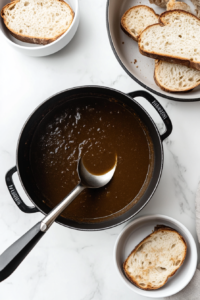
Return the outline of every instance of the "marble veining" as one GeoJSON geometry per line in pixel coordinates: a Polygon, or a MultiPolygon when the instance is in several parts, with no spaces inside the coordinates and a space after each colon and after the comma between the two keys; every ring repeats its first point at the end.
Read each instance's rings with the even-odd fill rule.
{"type": "MultiPolygon", "coordinates": [[[[15,154],[18,136],[24,123],[31,112],[43,101],[52,95],[62,90],[83,85],[101,85],[111,87],[126,93],[142,88],[129,77],[120,66],[113,54],[108,41],[105,20],[105,14],[106,0],[80,0],[81,16],[80,24],[77,33],[69,45],[58,53],[49,57],[39,58],[25,57],[13,50],[4,40],[0,33],[0,126],[0,189],[1,193],[0,202],[0,253],[42,218],[42,214],[38,213],[26,215],[19,210],[11,198],[5,184],[5,175],[8,170],[15,165],[15,154]]],[[[125,224],[109,230],[100,232],[81,232],[68,229],[55,224],[14,273],[0,285],[0,299],[5,300],[45,300],[63,299],[84,300],[133,300],[145,300],[146,298],[135,294],[124,285],[115,270],[113,259],[113,249],[115,241],[125,224]]],[[[200,102],[192,103],[178,103],[160,97],[156,97],[166,110],[173,122],[173,131],[169,138],[163,143],[165,159],[162,177],[158,189],[149,203],[137,216],[158,213],[165,214],[175,218],[184,224],[191,232],[196,240],[194,202],[197,185],[200,180],[200,120],[199,116],[200,102]]],[[[145,100],[138,98],[139,102],[145,107],[155,121],[160,131],[164,132],[164,126],[155,110],[145,100]]],[[[14,180],[21,196],[27,204],[31,205],[15,174],[14,180]]]]}
{"type": "Polygon", "coordinates": [[[175,172],[173,176],[173,181],[175,194],[177,199],[179,203],[180,213],[184,213],[191,217],[193,220],[195,216],[194,203],[195,193],[191,191],[191,190],[188,186],[186,181],[184,177],[184,173],[188,170],[179,162],[179,158],[171,151],[171,142],[169,137],[166,142],[168,149],[170,152],[172,160],[173,160],[175,172]]]}

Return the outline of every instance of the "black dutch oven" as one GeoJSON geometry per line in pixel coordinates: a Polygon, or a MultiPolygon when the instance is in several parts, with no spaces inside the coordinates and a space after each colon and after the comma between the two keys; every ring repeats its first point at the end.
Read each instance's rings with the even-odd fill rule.
{"type": "MultiPolygon", "coordinates": [[[[169,136],[172,130],[172,124],[166,112],[153,96],[144,91],[138,91],[127,94],[108,88],[95,86],[87,86],[67,90],[53,96],[38,107],[28,119],[23,128],[18,141],[16,161],[16,167],[12,168],[6,175],[6,182],[12,198],[21,210],[26,213],[30,213],[41,212],[46,215],[51,210],[42,200],[42,195],[38,196],[37,190],[31,176],[30,167],[29,156],[31,141],[36,128],[39,123],[47,113],[62,103],[76,99],[93,98],[103,98],[108,100],[113,98],[131,108],[136,112],[148,129],[154,146],[154,154],[155,158],[153,174],[149,184],[144,193],[136,204],[123,214],[112,219],[96,223],[80,223],[60,217],[57,220],[58,223],[67,227],[80,230],[101,230],[110,228],[118,225],[128,220],[135,215],[149,202],[157,187],[161,177],[164,159],[162,141],[169,136]],[[166,130],[164,134],[160,135],[154,122],[144,108],[133,99],[138,96],[143,97],[150,102],[160,115],[166,126],[166,130]],[[34,206],[30,207],[25,204],[19,195],[13,183],[12,175],[17,172],[24,189],[34,206]]],[[[19,265],[44,234],[45,232],[41,231],[41,222],[39,222],[12,245],[0,256],[0,281],[6,279],[19,265]]]]}
{"type": "Polygon", "coordinates": [[[162,141],[169,136],[172,130],[172,124],[166,112],[159,103],[152,95],[145,91],[137,91],[127,94],[108,88],[96,86],[87,86],[85,87],[79,87],[63,91],[49,98],[38,107],[27,120],[23,128],[19,137],[16,156],[16,167],[13,167],[6,175],[6,184],[13,199],[20,209],[26,213],[31,213],[40,212],[46,215],[51,210],[42,200],[42,195],[39,197],[32,179],[30,169],[29,154],[32,137],[38,124],[46,114],[57,106],[65,102],[75,99],[91,98],[100,97],[105,99],[114,98],[119,101],[124,103],[135,111],[147,127],[153,142],[155,157],[154,169],[152,177],[148,187],[136,205],[135,205],[123,214],[112,219],[97,223],[80,223],[61,217],[57,218],[57,223],[73,229],[84,230],[90,230],[90,231],[107,229],[118,225],[128,220],[134,216],[149,202],[157,187],[161,177],[164,158],[162,141]],[[154,122],[150,116],[146,111],[134,98],[139,96],[145,98],[157,111],[161,117],[166,127],[166,131],[161,136],[154,122]],[[13,183],[12,176],[15,172],[17,172],[24,190],[32,202],[34,206],[30,207],[25,204],[18,193],[13,183]]]}

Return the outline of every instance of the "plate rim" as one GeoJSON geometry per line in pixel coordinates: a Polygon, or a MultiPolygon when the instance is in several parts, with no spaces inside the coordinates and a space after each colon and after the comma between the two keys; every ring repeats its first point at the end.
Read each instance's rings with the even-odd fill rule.
{"type": "Polygon", "coordinates": [[[112,39],[109,24],[109,8],[110,0],[107,0],[106,7],[106,23],[107,33],[110,45],[115,57],[121,66],[128,75],[135,81],[147,90],[159,96],[167,99],[170,100],[181,102],[196,102],[200,101],[200,96],[197,98],[191,98],[193,99],[187,98],[178,98],[174,96],[168,95],[166,95],[161,92],[159,92],[150,87],[146,85],[132,74],[125,66],[121,60],[116,50],[115,49],[112,39]]]}
{"type": "MultiPolygon", "coordinates": [[[[173,218],[169,216],[160,214],[153,214],[149,215],[146,215],[136,218],[132,221],[127,224],[122,230],[118,236],[115,242],[113,254],[114,264],[117,271],[118,275],[127,287],[134,292],[138,294],[146,297],[153,298],[168,297],[176,294],[185,288],[189,283],[192,279],[196,270],[197,266],[198,259],[198,255],[196,243],[191,233],[184,224],[173,218]],[[191,250],[191,255],[193,255],[193,261],[195,260],[194,267],[190,274],[191,275],[187,277],[187,281],[185,285],[180,287],[181,286],[177,286],[177,291],[170,293],[169,292],[164,295],[160,295],[152,294],[151,296],[151,291],[144,290],[140,289],[133,285],[137,289],[133,289],[126,278],[122,276],[119,270],[117,256],[117,252],[118,246],[122,236],[123,236],[126,231],[136,223],[136,224],[141,221],[151,221],[155,219],[156,218],[162,218],[164,222],[165,221],[171,222],[183,229],[185,234],[189,238],[190,242],[191,250]]],[[[137,229],[137,224],[136,227],[137,229]]]]}

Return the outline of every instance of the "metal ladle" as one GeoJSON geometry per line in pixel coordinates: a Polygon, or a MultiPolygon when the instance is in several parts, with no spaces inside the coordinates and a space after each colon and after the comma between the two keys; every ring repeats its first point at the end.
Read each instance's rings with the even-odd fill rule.
{"type": "Polygon", "coordinates": [[[99,188],[105,186],[112,178],[116,169],[117,159],[113,168],[106,173],[101,175],[94,175],[89,172],[85,167],[81,159],[80,159],[78,163],[78,172],[80,180],[79,184],[71,191],[65,199],[64,199],[39,222],[27,232],[19,239],[0,255],[0,282],[10,276],[37,243],[40,239],[47,231],[56,219],[65,209],[84,189],[89,188],[99,188]]]}

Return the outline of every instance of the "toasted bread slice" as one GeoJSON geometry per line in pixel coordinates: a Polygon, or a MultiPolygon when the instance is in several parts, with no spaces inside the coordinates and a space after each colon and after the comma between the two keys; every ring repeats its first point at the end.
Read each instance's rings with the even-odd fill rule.
{"type": "Polygon", "coordinates": [[[148,1],[152,4],[154,4],[162,8],[166,8],[167,2],[170,0],[150,0],[148,1]]]}
{"type": "Polygon", "coordinates": [[[156,14],[153,9],[147,6],[143,5],[140,5],[132,7],[125,12],[121,19],[121,26],[125,33],[127,34],[136,41],[137,41],[139,36],[144,29],[148,26],[153,24],[158,23],[159,17],[160,16],[156,14]]]}
{"type": "Polygon", "coordinates": [[[173,276],[183,263],[185,259],[187,251],[187,247],[186,243],[184,239],[178,232],[171,228],[161,225],[155,226],[155,228],[153,233],[146,237],[143,241],[138,244],[128,257],[124,263],[123,266],[125,274],[130,281],[140,288],[146,290],[153,290],[158,289],[164,285],[165,285],[168,279],[173,276]]]}
{"type": "Polygon", "coordinates": [[[174,0],[170,0],[167,4],[167,11],[171,10],[180,9],[178,10],[183,10],[189,12],[191,12],[191,10],[190,6],[186,3],[174,0]]]}
{"type": "Polygon", "coordinates": [[[68,30],[72,23],[74,16],[74,14],[71,8],[65,1],[61,0],[17,0],[11,2],[4,6],[1,12],[1,16],[3,19],[6,26],[14,37],[24,42],[37,44],[41,44],[45,45],[51,43],[57,39],[68,30]]]}
{"type": "MultiPolygon", "coordinates": [[[[167,4],[171,1],[167,0],[150,0],[148,1],[152,4],[154,4],[160,7],[165,8],[167,7],[167,4]]],[[[196,9],[195,9],[197,17],[200,18],[200,0],[190,0],[194,5],[196,9]]],[[[174,5],[173,9],[179,9],[187,11],[191,12],[185,8],[188,6],[186,3],[180,2],[176,2],[175,7],[174,5]],[[181,5],[182,4],[184,5],[181,5]]],[[[167,8],[167,10],[171,10],[169,9],[167,8]]]]}
{"type": "Polygon", "coordinates": [[[185,66],[156,60],[155,63],[154,79],[157,85],[163,90],[169,92],[183,92],[191,90],[200,85],[200,71],[189,68],[185,66]]]}
{"type": "Polygon", "coordinates": [[[197,17],[200,18],[200,0],[189,0],[194,4],[197,17]]]}
{"type": "MultiPolygon", "coordinates": [[[[199,80],[200,72],[196,70],[177,64],[156,60],[155,63],[154,79],[157,85],[163,90],[169,92],[183,92],[188,91],[194,88],[200,84],[199,80]]],[[[148,26],[154,24],[153,22],[158,21],[159,17],[154,11],[147,6],[140,5],[131,8],[124,14],[121,20],[121,25],[126,33],[132,38],[137,41],[140,33],[144,30],[146,25],[148,26]],[[144,15],[145,17],[145,23],[144,20],[144,15]]],[[[185,3],[181,2],[177,2],[174,0],[170,0],[167,4],[167,9],[172,10],[176,8],[180,8],[183,10],[190,11],[190,7],[185,3]]]]}
{"type": "MultiPolygon", "coordinates": [[[[155,64],[154,79],[156,84],[163,90],[169,92],[185,92],[191,90],[196,87],[200,84],[200,71],[193,69],[187,67],[182,65],[156,60],[155,59],[155,64]]],[[[167,4],[167,10],[179,9],[184,10],[189,12],[191,11],[190,6],[183,2],[176,1],[174,0],[170,0],[167,4]]]]}
{"type": "Polygon", "coordinates": [[[138,43],[140,52],[144,55],[152,58],[164,60],[170,62],[184,65],[195,69],[200,70],[200,38],[199,40],[200,32],[200,20],[196,17],[190,13],[180,10],[171,10],[173,11],[168,11],[161,14],[159,20],[160,24],[151,25],[144,30],[139,37],[138,43]]]}

